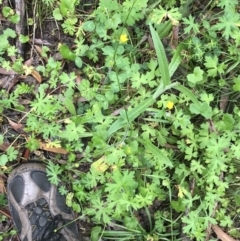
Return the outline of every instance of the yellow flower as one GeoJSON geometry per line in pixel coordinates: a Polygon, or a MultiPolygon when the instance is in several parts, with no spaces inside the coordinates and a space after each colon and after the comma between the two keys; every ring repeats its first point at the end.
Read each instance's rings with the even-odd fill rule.
{"type": "Polygon", "coordinates": [[[168,101],[166,106],[169,110],[173,109],[174,105],[175,104],[171,101],[168,101]]]}
{"type": "Polygon", "coordinates": [[[123,33],[125,34],[121,34],[120,37],[119,42],[122,43],[126,43],[128,40],[127,34],[123,33]]]}

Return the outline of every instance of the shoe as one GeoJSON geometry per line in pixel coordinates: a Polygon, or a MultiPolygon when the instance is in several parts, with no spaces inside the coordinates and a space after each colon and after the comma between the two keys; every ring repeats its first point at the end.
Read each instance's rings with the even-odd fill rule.
{"type": "Polygon", "coordinates": [[[56,186],[51,184],[47,179],[45,166],[37,163],[27,163],[19,166],[12,171],[9,176],[7,189],[8,191],[9,209],[14,223],[18,231],[19,236],[22,241],[77,241],[81,240],[77,227],[73,214],[70,208],[66,206],[66,198],[60,194],[56,186]]]}

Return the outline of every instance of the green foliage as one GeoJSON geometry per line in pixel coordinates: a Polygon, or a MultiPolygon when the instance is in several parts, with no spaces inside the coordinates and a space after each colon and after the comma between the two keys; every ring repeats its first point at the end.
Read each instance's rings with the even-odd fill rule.
{"type": "Polygon", "coordinates": [[[32,93],[33,89],[33,86],[30,86],[24,83],[22,83],[18,85],[14,93],[17,95],[25,94],[30,93],[32,93]]]}
{"type": "Polygon", "coordinates": [[[19,22],[20,18],[21,17],[17,14],[15,14],[14,10],[11,8],[6,6],[2,8],[2,12],[4,17],[11,21],[11,22],[16,24],[17,23],[19,22]]]}
{"type": "Polygon", "coordinates": [[[60,181],[60,177],[59,176],[62,172],[62,171],[59,165],[55,165],[51,162],[49,162],[46,170],[47,174],[48,177],[50,182],[53,184],[58,185],[60,181]]]}
{"type": "Polygon", "coordinates": [[[0,50],[0,54],[3,51],[7,50],[8,46],[9,48],[9,43],[8,38],[15,38],[16,36],[15,30],[14,32],[12,29],[8,28],[5,30],[4,30],[2,35],[0,35],[1,45],[0,50]]]}
{"type": "Polygon", "coordinates": [[[46,5],[48,6],[46,7],[52,6],[54,2],[54,0],[42,0],[42,2],[46,5]]]}
{"type": "Polygon", "coordinates": [[[234,31],[238,31],[238,27],[240,24],[239,14],[234,12],[235,11],[230,11],[225,14],[224,15],[224,16],[219,18],[219,22],[215,25],[213,29],[216,30],[221,31],[221,30],[223,31],[223,35],[227,41],[229,38],[234,36],[234,31]]]}
{"type": "MultiPolygon", "coordinates": [[[[3,239],[8,238],[12,237],[17,234],[17,231],[15,230],[8,230],[10,231],[0,232],[0,240],[5,240],[3,239]]],[[[2,216],[1,214],[0,219],[1,221],[5,221],[5,216],[2,216]]]]}
{"type": "Polygon", "coordinates": [[[29,41],[29,36],[20,35],[19,39],[21,43],[25,43],[29,41]]]}
{"type": "Polygon", "coordinates": [[[76,57],[76,56],[69,48],[66,44],[63,44],[59,49],[59,51],[64,59],[70,60],[74,61],[76,57]]]}
{"type": "Polygon", "coordinates": [[[196,35],[199,31],[199,24],[194,22],[194,16],[193,18],[190,14],[189,18],[183,18],[183,23],[188,26],[185,29],[184,27],[184,32],[185,34],[189,34],[191,31],[192,30],[196,35]]]}
{"type": "Polygon", "coordinates": [[[1,194],[0,195],[0,206],[3,207],[7,204],[7,200],[5,195],[1,194]]]}
{"type": "MultiPolygon", "coordinates": [[[[11,145],[10,147],[8,147],[4,154],[1,154],[0,157],[0,166],[5,167],[5,165],[9,162],[11,162],[17,158],[18,152],[19,151],[15,150],[11,145]]],[[[4,143],[4,136],[2,135],[0,135],[0,145],[4,143]]]]}
{"type": "Polygon", "coordinates": [[[195,67],[194,69],[194,73],[192,74],[188,74],[187,77],[189,84],[189,86],[193,87],[197,84],[202,84],[203,80],[203,72],[204,74],[203,69],[202,71],[200,67],[195,67]]]}

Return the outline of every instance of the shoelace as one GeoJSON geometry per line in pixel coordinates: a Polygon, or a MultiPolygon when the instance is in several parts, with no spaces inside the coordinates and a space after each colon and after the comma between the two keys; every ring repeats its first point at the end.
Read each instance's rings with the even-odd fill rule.
{"type": "Polygon", "coordinates": [[[59,225],[64,225],[64,221],[61,215],[60,214],[55,216],[54,216],[53,220],[49,223],[44,230],[42,230],[40,239],[37,240],[46,241],[60,241],[60,239],[62,235],[59,233],[54,231],[59,227],[59,225]]]}

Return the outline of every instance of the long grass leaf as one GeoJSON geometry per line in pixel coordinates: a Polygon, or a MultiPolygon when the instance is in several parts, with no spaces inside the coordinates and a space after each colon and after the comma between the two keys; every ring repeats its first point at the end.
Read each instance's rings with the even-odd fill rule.
{"type": "Polygon", "coordinates": [[[151,23],[150,25],[149,23],[150,27],[151,34],[153,41],[157,56],[159,67],[160,70],[162,75],[162,79],[164,86],[164,87],[170,84],[170,76],[169,72],[168,63],[165,51],[163,46],[157,33],[153,27],[151,23]]]}
{"type": "Polygon", "coordinates": [[[124,118],[121,116],[111,125],[108,131],[108,135],[110,136],[111,135],[120,129],[131,123],[136,118],[142,114],[146,109],[154,103],[157,98],[158,97],[164,92],[169,89],[179,84],[177,83],[172,83],[164,88],[162,83],[159,86],[153,95],[132,109],[128,111],[125,112],[126,118],[124,118]]]}
{"type": "Polygon", "coordinates": [[[72,100],[71,100],[67,98],[66,98],[63,103],[64,103],[65,106],[70,113],[74,116],[78,115],[76,113],[75,105],[74,107],[73,103],[72,100]]]}
{"type": "Polygon", "coordinates": [[[191,101],[195,104],[199,106],[200,106],[200,104],[197,98],[196,97],[189,89],[184,86],[180,85],[177,85],[172,87],[174,88],[181,92],[190,98],[191,101]]]}
{"type": "Polygon", "coordinates": [[[158,27],[158,34],[160,38],[163,38],[167,36],[170,32],[172,28],[172,24],[170,20],[169,21],[160,23],[158,27]]]}
{"type": "Polygon", "coordinates": [[[160,84],[156,90],[153,95],[153,98],[156,99],[163,93],[167,90],[168,90],[174,87],[175,86],[176,86],[180,84],[177,82],[170,84],[165,87],[163,87],[163,84],[160,84]]]}
{"type": "Polygon", "coordinates": [[[197,105],[200,106],[200,104],[198,100],[194,94],[187,88],[183,86],[176,82],[169,85],[164,88],[160,83],[160,85],[152,96],[145,100],[143,102],[132,109],[128,111],[126,111],[126,118],[123,118],[123,116],[120,116],[110,127],[108,131],[108,136],[112,135],[114,133],[120,129],[131,123],[136,118],[140,115],[150,106],[154,103],[157,97],[167,90],[171,88],[173,88],[181,92],[187,96],[188,96],[191,101],[197,105]]]}
{"type": "Polygon", "coordinates": [[[180,64],[182,60],[182,58],[181,54],[180,54],[184,47],[183,44],[180,44],[177,48],[169,65],[169,73],[171,78],[172,76],[177,69],[180,64]]]}
{"type": "Polygon", "coordinates": [[[132,109],[128,111],[127,110],[125,114],[128,116],[125,118],[124,118],[121,116],[111,125],[108,131],[108,134],[109,136],[114,133],[120,129],[124,127],[128,124],[128,120],[129,122],[129,124],[137,117],[145,111],[149,106],[153,104],[155,100],[153,97],[149,97],[149,98],[145,100],[141,103],[132,109]]]}
{"type": "Polygon", "coordinates": [[[173,167],[173,165],[169,158],[156,146],[150,141],[142,140],[139,139],[139,143],[140,141],[144,146],[146,150],[147,150],[155,156],[153,157],[158,157],[159,159],[159,163],[160,165],[163,164],[168,167],[173,167]]]}

